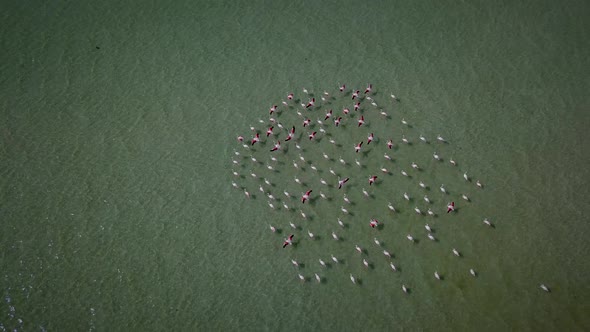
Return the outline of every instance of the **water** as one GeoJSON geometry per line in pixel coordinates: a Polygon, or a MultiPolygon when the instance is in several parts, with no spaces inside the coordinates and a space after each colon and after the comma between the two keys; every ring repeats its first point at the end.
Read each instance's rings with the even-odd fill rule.
{"type": "MultiPolygon", "coordinates": [[[[589,288],[586,283],[589,226],[583,212],[587,210],[589,98],[588,4],[584,2],[471,2],[441,5],[425,2],[328,3],[258,2],[220,2],[177,2],[167,5],[140,2],[110,3],[29,2],[2,5],[1,105],[0,196],[2,257],[0,323],[5,329],[34,330],[337,330],[446,329],[463,330],[588,330],[589,288]],[[235,135],[252,125],[289,91],[334,89],[341,81],[356,87],[372,81],[378,94],[393,91],[402,99],[404,117],[431,138],[440,132],[447,139],[454,158],[485,183],[475,216],[489,216],[498,228],[491,230],[464,220],[439,230],[451,233],[465,255],[460,263],[419,243],[415,254],[401,244],[395,251],[404,269],[395,277],[382,266],[361,275],[363,286],[355,287],[336,267],[325,271],[325,284],[300,284],[279,239],[271,234],[267,227],[285,214],[269,211],[264,199],[249,201],[229,186],[235,135]],[[460,272],[474,265],[480,274],[476,280],[460,272]],[[438,264],[446,279],[439,283],[431,275],[438,264]],[[402,278],[412,287],[408,297],[398,288],[402,278]],[[539,290],[540,282],[552,287],[550,295],[539,290]]],[[[311,264],[328,249],[350,262],[324,235],[323,245],[296,248],[301,261],[311,264]]]]}

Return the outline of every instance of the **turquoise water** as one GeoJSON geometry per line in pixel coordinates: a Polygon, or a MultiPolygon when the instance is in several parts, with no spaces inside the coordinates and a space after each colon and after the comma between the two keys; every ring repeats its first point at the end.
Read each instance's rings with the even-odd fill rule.
{"type": "MultiPolygon", "coordinates": [[[[179,2],[19,3],[2,5],[1,105],[0,196],[2,260],[0,322],[5,329],[32,330],[352,330],[590,330],[588,272],[588,170],[589,84],[590,64],[588,2],[468,2],[449,4],[426,2],[253,2],[179,2]],[[473,208],[460,211],[455,221],[437,220],[440,250],[424,240],[410,248],[402,234],[424,230],[408,205],[398,225],[380,231],[403,270],[393,275],[374,252],[368,253],[376,268],[368,271],[353,262],[352,239],[368,243],[365,229],[351,227],[339,245],[328,238],[338,212],[316,212],[322,217],[313,220],[323,238],[309,246],[303,241],[292,251],[280,249],[281,237],[268,231],[268,224],[302,223],[298,213],[271,212],[264,199],[249,200],[230,186],[235,133],[245,133],[289,92],[334,90],[341,82],[360,87],[373,82],[378,98],[386,98],[392,91],[402,99],[397,111],[388,110],[397,129],[402,115],[414,126],[408,136],[443,134],[449,143],[440,154],[452,153],[461,168],[485,182],[485,189],[474,195],[473,208]],[[324,271],[325,283],[300,283],[289,259],[293,256],[307,264],[301,272],[312,277],[318,256],[328,260],[330,250],[346,262],[324,271]],[[456,243],[465,256],[458,261],[446,250],[456,243]],[[348,279],[348,270],[360,276],[364,283],[356,288],[348,279]],[[485,215],[497,226],[492,231],[479,223],[485,215]],[[435,266],[445,274],[442,283],[431,277],[435,266]],[[480,273],[476,279],[463,272],[472,266],[480,273]],[[540,282],[552,287],[550,295],[539,290],[540,282]],[[400,289],[402,281],[411,287],[407,296],[400,289]]],[[[412,149],[400,150],[399,162],[431,163],[431,149],[415,144],[412,149]]],[[[445,182],[452,190],[454,174],[440,170],[424,176],[426,181],[445,182]]],[[[401,188],[379,187],[384,196],[399,197],[401,188]]],[[[277,185],[292,184],[291,177],[276,178],[277,185]]],[[[389,199],[375,194],[376,205],[389,199]]],[[[319,151],[312,150],[307,158],[319,158],[319,151]]],[[[357,207],[359,216],[369,210],[357,207]]]]}

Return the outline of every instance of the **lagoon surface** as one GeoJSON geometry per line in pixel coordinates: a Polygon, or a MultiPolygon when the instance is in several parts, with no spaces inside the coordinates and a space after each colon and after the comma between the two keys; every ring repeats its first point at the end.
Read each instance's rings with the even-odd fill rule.
{"type": "MultiPolygon", "coordinates": [[[[309,1],[180,1],[171,3],[134,1],[116,2],[27,1],[1,4],[0,147],[0,330],[95,331],[390,331],[395,330],[590,331],[589,205],[590,49],[589,1],[477,1],[449,3],[430,1],[317,2],[309,1]],[[477,197],[478,213],[467,210],[450,223],[440,217],[441,248],[458,242],[464,254],[460,260],[421,241],[411,249],[401,235],[395,253],[403,269],[394,275],[381,264],[369,271],[349,259],[323,272],[324,283],[300,282],[289,260],[294,254],[307,265],[300,270],[311,278],[319,256],[347,256],[354,243],[336,246],[326,234],[311,246],[302,241],[297,247],[281,249],[282,237],[271,233],[267,225],[301,221],[300,214],[269,210],[266,199],[250,199],[231,186],[236,135],[251,136],[249,127],[268,115],[268,108],[291,92],[335,90],[343,82],[363,89],[369,81],[382,101],[393,91],[400,99],[399,108],[386,110],[397,120],[400,114],[429,138],[441,133],[449,142],[446,151],[486,184],[477,197]],[[353,285],[344,271],[350,270],[363,280],[362,285],[353,285]],[[495,229],[480,225],[484,216],[494,221],[495,229]],[[433,269],[444,271],[444,281],[434,280],[433,269]],[[409,295],[400,291],[401,280],[411,287],[409,295]],[[476,279],[465,272],[474,265],[479,273],[476,279]],[[540,290],[539,284],[550,286],[550,294],[540,290]]],[[[404,231],[424,231],[416,216],[408,213],[404,231]]],[[[327,212],[309,222],[334,224],[339,211],[327,212]]],[[[428,179],[453,185],[449,173],[432,173],[428,179]]],[[[350,238],[361,239],[361,231],[344,236],[350,238]]],[[[290,174],[277,184],[292,183],[290,174]]],[[[398,239],[382,237],[393,246],[398,239]]],[[[410,163],[413,154],[399,157],[410,163]]],[[[373,208],[358,206],[360,214],[373,208]]]]}

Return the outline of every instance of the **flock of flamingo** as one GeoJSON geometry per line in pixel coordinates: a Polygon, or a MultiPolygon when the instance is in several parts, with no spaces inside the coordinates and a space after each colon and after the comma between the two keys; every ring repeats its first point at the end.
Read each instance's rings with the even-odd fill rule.
{"type": "MultiPolygon", "coordinates": [[[[285,250],[304,239],[314,241],[321,238],[311,230],[316,227],[315,216],[319,219],[329,218],[319,214],[338,214],[337,223],[341,231],[332,230],[329,234],[335,241],[343,241],[339,233],[348,229],[343,219],[357,219],[352,208],[356,205],[353,197],[358,194],[371,211],[381,211],[387,215],[382,218],[370,217],[366,226],[368,231],[379,228],[401,211],[393,202],[399,198],[389,199],[386,207],[374,206],[376,192],[373,188],[398,184],[393,179],[396,173],[411,181],[423,192],[423,197],[417,198],[405,191],[399,199],[409,204],[416,214],[429,218],[436,218],[439,212],[454,214],[458,204],[472,204],[471,198],[465,193],[452,195],[443,183],[436,185],[445,201],[444,207],[436,205],[437,201],[429,197],[430,186],[417,177],[425,170],[415,161],[397,168],[395,149],[416,144],[424,144],[433,148],[432,161],[456,169],[457,177],[476,190],[483,190],[484,186],[480,180],[473,180],[466,172],[458,171],[458,163],[453,158],[445,159],[436,151],[437,144],[443,146],[449,144],[440,134],[431,141],[421,133],[416,139],[402,134],[397,140],[393,138],[396,129],[413,127],[403,117],[398,125],[391,123],[392,116],[383,109],[395,109],[400,100],[392,93],[384,106],[377,103],[378,94],[369,83],[363,91],[341,85],[332,92],[325,91],[318,96],[304,88],[300,98],[289,92],[281,104],[270,105],[268,119],[259,119],[259,126],[250,126],[251,135],[237,135],[238,146],[234,149],[232,186],[242,192],[247,199],[256,199],[258,190],[270,209],[284,211],[291,214],[298,212],[302,221],[302,225],[296,225],[294,216],[284,221],[294,232],[280,242],[285,250]],[[379,159],[393,167],[371,167],[375,159],[379,159]],[[386,133],[374,132],[380,126],[385,126],[386,133]],[[285,178],[289,172],[294,172],[292,180],[285,178]],[[416,201],[423,201],[426,207],[420,208],[416,201]],[[288,187],[277,189],[278,183],[282,183],[288,187]]],[[[376,236],[372,239],[377,249],[388,261],[391,271],[400,272],[389,251],[376,236]]],[[[314,279],[319,283],[324,279],[316,272],[312,277],[302,274],[302,263],[291,257],[291,263],[297,270],[297,278],[303,282],[314,279]]],[[[367,260],[368,248],[356,243],[349,248],[358,252],[360,264],[367,268],[373,265],[367,260]]],[[[437,242],[432,225],[427,222],[424,226],[427,239],[437,242]]],[[[271,233],[281,233],[281,225],[269,225],[271,233]]],[[[329,266],[323,258],[318,258],[318,268],[325,268],[329,266]]],[[[359,278],[352,273],[348,273],[352,284],[359,284],[359,278]]],[[[491,228],[496,226],[487,218],[482,218],[482,224],[491,228]]],[[[331,254],[333,265],[343,265],[342,260],[331,254]]],[[[457,257],[462,257],[461,251],[453,247],[449,253],[457,257]]],[[[411,234],[406,234],[408,243],[417,243],[417,239],[411,234]]],[[[479,276],[473,267],[465,272],[474,277],[479,276]]],[[[439,272],[434,270],[433,277],[438,280],[444,280],[439,272]]],[[[404,293],[409,293],[409,287],[402,282],[401,288],[404,293]]],[[[351,220],[351,224],[361,224],[365,225],[363,221],[351,220]]],[[[540,288],[548,292],[549,288],[542,284],[540,288]]],[[[325,224],[331,224],[326,220],[320,220],[325,224]]]]}

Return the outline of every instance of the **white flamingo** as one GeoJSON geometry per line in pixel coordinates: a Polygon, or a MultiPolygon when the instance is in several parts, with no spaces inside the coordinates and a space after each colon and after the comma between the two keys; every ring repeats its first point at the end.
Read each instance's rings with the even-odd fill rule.
{"type": "Polygon", "coordinates": [[[394,212],[396,212],[395,208],[390,201],[388,204],[388,209],[394,212]]]}

